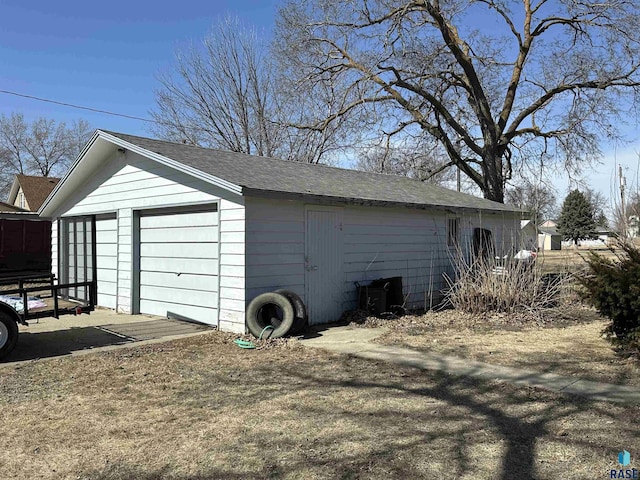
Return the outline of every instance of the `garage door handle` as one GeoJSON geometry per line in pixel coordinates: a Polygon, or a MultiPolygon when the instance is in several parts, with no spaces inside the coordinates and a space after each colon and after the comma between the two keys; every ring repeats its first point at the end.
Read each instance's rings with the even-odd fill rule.
{"type": "Polygon", "coordinates": [[[308,272],[309,271],[318,270],[319,267],[317,266],[309,266],[311,267],[307,267],[308,272]]]}

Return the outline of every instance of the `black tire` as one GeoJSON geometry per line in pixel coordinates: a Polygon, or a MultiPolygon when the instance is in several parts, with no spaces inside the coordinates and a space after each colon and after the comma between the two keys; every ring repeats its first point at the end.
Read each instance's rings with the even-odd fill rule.
{"type": "Polygon", "coordinates": [[[4,358],[10,354],[16,346],[18,338],[18,327],[16,321],[8,314],[6,312],[0,311],[0,360],[4,358]]]}
{"type": "Polygon", "coordinates": [[[246,315],[247,326],[250,332],[257,338],[262,334],[262,338],[278,338],[283,336],[288,333],[293,323],[294,317],[294,311],[293,307],[287,298],[283,295],[273,292],[269,292],[256,296],[250,303],[247,308],[246,315]],[[263,330],[269,325],[273,326],[273,329],[263,330]]]}
{"type": "Polygon", "coordinates": [[[294,309],[295,317],[289,333],[294,334],[299,334],[304,332],[308,325],[308,319],[306,307],[299,295],[292,291],[284,289],[279,289],[274,292],[284,296],[288,299],[294,309]]]}

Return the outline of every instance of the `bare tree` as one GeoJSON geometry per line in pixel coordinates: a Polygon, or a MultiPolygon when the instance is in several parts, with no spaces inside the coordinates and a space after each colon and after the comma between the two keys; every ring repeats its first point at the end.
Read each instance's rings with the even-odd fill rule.
{"type": "Polygon", "coordinates": [[[609,203],[609,199],[604,196],[601,192],[588,187],[584,188],[584,194],[591,206],[593,213],[593,217],[598,227],[608,227],[608,220],[605,212],[608,210],[609,203]]]}
{"type": "Polygon", "coordinates": [[[436,146],[432,143],[431,147],[417,143],[415,140],[398,144],[391,144],[390,137],[387,137],[383,145],[376,145],[366,149],[357,156],[356,168],[364,171],[405,176],[433,184],[443,185],[454,180],[454,172],[450,170],[442,171],[441,166],[448,161],[440,155],[436,146]],[[440,172],[434,175],[436,171],[440,172]]]}
{"type": "Polygon", "coordinates": [[[59,123],[52,119],[40,118],[29,124],[21,113],[13,113],[8,117],[0,115],[0,165],[2,172],[0,176],[0,192],[5,196],[15,174],[21,174],[45,176],[62,175],[89,139],[92,131],[88,123],[83,120],[74,121],[71,127],[67,127],[63,121],[59,123]]]}
{"type": "Polygon", "coordinates": [[[557,204],[557,198],[553,188],[546,184],[539,181],[528,178],[524,178],[516,185],[505,190],[505,203],[515,206],[530,213],[532,219],[537,226],[544,221],[553,218],[558,213],[557,204]]]}
{"type": "Polygon", "coordinates": [[[305,126],[319,130],[347,115],[358,115],[366,122],[378,122],[378,131],[390,136],[417,135],[421,132],[435,139],[449,160],[443,167],[455,165],[479,186],[486,198],[503,202],[505,186],[520,163],[530,160],[552,162],[561,158],[570,170],[599,157],[598,144],[605,138],[614,138],[621,108],[636,105],[640,75],[640,4],[631,0],[355,0],[347,3],[328,0],[295,0],[282,7],[278,22],[278,55],[290,74],[307,83],[304,90],[311,93],[318,83],[330,79],[343,86],[339,110],[305,126]]]}
{"type": "Polygon", "coordinates": [[[174,71],[158,75],[161,88],[156,91],[156,109],[152,114],[159,126],[155,128],[155,133],[166,139],[238,152],[310,162],[318,162],[322,156],[334,149],[339,123],[320,130],[301,132],[292,126],[292,122],[307,122],[309,112],[326,115],[333,114],[330,108],[333,92],[329,84],[317,89],[313,97],[304,95],[285,77],[280,77],[270,54],[269,47],[254,29],[242,25],[237,18],[228,17],[218,22],[200,45],[176,53],[174,71]]]}

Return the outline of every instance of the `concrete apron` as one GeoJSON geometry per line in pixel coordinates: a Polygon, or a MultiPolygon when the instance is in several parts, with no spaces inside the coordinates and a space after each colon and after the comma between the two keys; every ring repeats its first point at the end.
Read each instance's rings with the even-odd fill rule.
{"type": "Polygon", "coordinates": [[[49,317],[30,322],[28,327],[20,325],[18,343],[12,353],[0,363],[0,367],[22,363],[40,359],[71,355],[80,355],[95,352],[148,344],[160,343],[176,339],[207,333],[213,330],[207,326],[145,315],[134,315],[118,314],[111,310],[97,309],[89,315],[65,315],[57,319],[49,317]]]}
{"type": "Polygon", "coordinates": [[[361,328],[349,326],[338,326],[320,330],[314,335],[301,339],[302,345],[348,354],[361,358],[386,362],[420,369],[441,371],[456,376],[464,376],[488,380],[496,380],[514,384],[531,386],[561,393],[577,395],[594,400],[627,403],[640,403],[640,388],[596,382],[549,373],[542,373],[496,365],[429,352],[420,352],[405,348],[375,344],[370,342],[386,332],[386,328],[361,328]]]}

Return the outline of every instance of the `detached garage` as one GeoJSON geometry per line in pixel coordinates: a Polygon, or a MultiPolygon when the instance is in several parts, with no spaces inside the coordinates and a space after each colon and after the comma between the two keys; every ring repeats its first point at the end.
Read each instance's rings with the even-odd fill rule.
{"type": "Polygon", "coordinates": [[[456,254],[472,255],[474,238],[492,242],[499,255],[518,247],[521,212],[504,205],[397,176],[374,174],[317,165],[305,164],[208,149],[98,130],[71,168],[39,210],[40,215],[53,218],[52,247],[54,272],[61,281],[91,279],[90,261],[95,257],[99,305],[124,313],[175,314],[235,332],[245,332],[245,308],[260,293],[285,288],[298,294],[307,306],[311,325],[336,321],[343,311],[357,306],[355,282],[363,283],[383,277],[402,277],[406,308],[426,308],[438,302],[445,284],[443,274],[453,276],[452,259],[456,254]]]}

